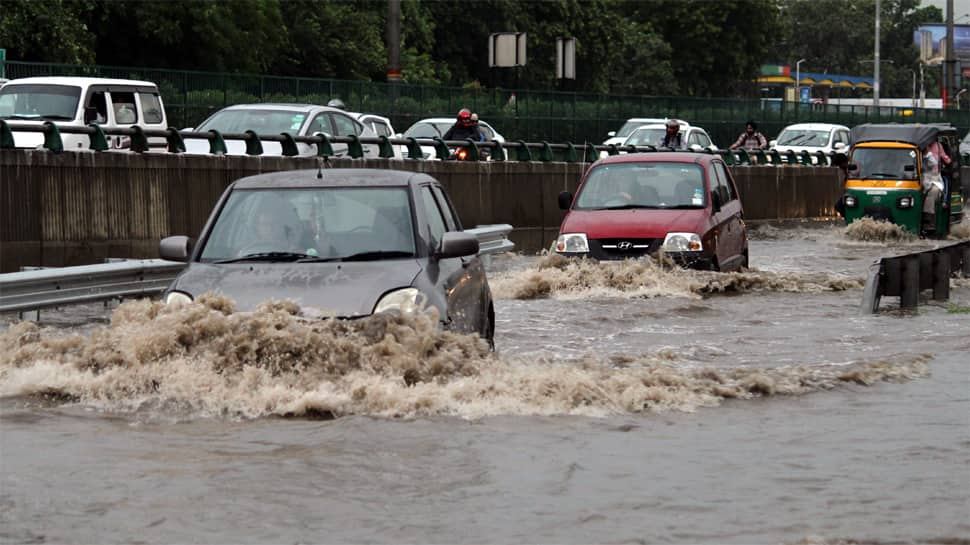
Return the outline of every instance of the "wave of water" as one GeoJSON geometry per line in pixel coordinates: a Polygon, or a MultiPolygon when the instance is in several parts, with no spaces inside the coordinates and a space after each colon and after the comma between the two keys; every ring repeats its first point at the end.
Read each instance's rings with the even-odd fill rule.
{"type": "Polygon", "coordinates": [[[110,324],[82,334],[42,328],[31,322],[19,322],[0,334],[0,397],[54,398],[55,402],[81,403],[108,411],[161,413],[182,416],[260,417],[270,415],[322,416],[363,415],[394,417],[449,415],[471,418],[493,415],[579,415],[596,416],[672,410],[687,411],[718,405],[723,399],[805,394],[849,383],[860,384],[913,379],[927,374],[930,355],[888,357],[842,364],[800,365],[771,368],[717,368],[682,360],[668,349],[649,354],[571,359],[504,357],[491,352],[483,340],[438,329],[435,316],[410,318],[384,314],[353,321],[307,320],[293,303],[267,303],[252,313],[234,313],[231,301],[215,296],[202,296],[196,303],[177,308],[146,300],[125,303],[113,312],[110,324]]]}
{"type": "Polygon", "coordinates": [[[784,292],[814,293],[862,288],[865,282],[863,278],[827,273],[773,272],[753,270],[729,273],[689,270],[651,259],[630,260],[615,262],[601,262],[593,260],[565,258],[554,253],[541,258],[538,263],[528,268],[493,275],[489,281],[494,297],[498,299],[531,299],[551,297],[568,299],[596,296],[649,297],[687,297],[696,298],[706,295],[720,293],[784,292]]]}

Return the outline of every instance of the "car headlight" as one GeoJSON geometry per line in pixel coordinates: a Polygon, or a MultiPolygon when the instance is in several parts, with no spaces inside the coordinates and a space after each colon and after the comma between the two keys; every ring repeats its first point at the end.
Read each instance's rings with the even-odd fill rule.
{"type": "Polygon", "coordinates": [[[666,252],[676,252],[701,251],[703,248],[700,236],[694,233],[667,233],[661,249],[666,252]]]}
{"type": "Polygon", "coordinates": [[[176,291],[172,291],[167,294],[165,298],[164,302],[169,305],[179,306],[192,303],[193,299],[189,294],[182,292],[176,291]]]}
{"type": "Polygon", "coordinates": [[[857,199],[855,196],[851,195],[846,195],[844,198],[844,203],[846,207],[851,208],[856,207],[858,203],[857,199]]]}
{"type": "Polygon", "coordinates": [[[589,244],[585,233],[569,233],[558,236],[555,247],[556,251],[562,253],[572,253],[589,252],[589,244]]]}
{"type": "Polygon", "coordinates": [[[427,297],[416,288],[403,288],[388,293],[380,299],[374,309],[374,313],[378,313],[392,311],[397,311],[403,314],[413,314],[425,310],[427,306],[427,297]]]}
{"type": "Polygon", "coordinates": [[[914,201],[912,196],[904,196],[897,199],[897,206],[901,209],[907,209],[913,207],[914,201]]]}

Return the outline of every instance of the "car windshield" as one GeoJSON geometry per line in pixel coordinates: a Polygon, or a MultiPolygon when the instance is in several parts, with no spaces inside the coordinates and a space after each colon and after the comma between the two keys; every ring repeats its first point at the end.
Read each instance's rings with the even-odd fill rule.
{"type": "Polygon", "coordinates": [[[647,146],[659,146],[664,138],[666,132],[664,128],[652,128],[648,129],[638,129],[630,135],[624,143],[626,145],[647,146]]]}
{"type": "Polygon", "coordinates": [[[447,132],[454,123],[442,122],[433,123],[427,122],[422,122],[414,125],[407,130],[404,135],[405,137],[422,138],[429,138],[440,137],[447,132]]]}
{"type": "Polygon", "coordinates": [[[779,136],[777,140],[777,145],[796,146],[823,147],[828,145],[830,131],[797,129],[785,129],[779,136]]]}
{"type": "Polygon", "coordinates": [[[701,166],[696,164],[673,162],[643,162],[600,165],[593,169],[582,186],[573,209],[587,210],[637,208],[692,208],[706,206],[703,172],[701,166]]]}
{"type": "Polygon", "coordinates": [[[221,133],[242,133],[249,130],[261,135],[265,134],[296,133],[302,127],[307,116],[304,112],[292,110],[238,109],[236,110],[225,110],[218,112],[197,127],[196,131],[204,131],[215,130],[221,133]]]}
{"type": "Polygon", "coordinates": [[[201,260],[206,262],[229,260],[269,254],[291,255],[297,258],[340,259],[374,252],[399,257],[415,255],[415,240],[409,196],[405,188],[350,188],[328,187],[291,189],[249,189],[233,191],[220,212],[202,251],[201,260]]]}
{"type": "Polygon", "coordinates": [[[76,119],[80,98],[81,88],[77,86],[33,84],[8,84],[0,88],[0,119],[27,119],[60,120],[67,121],[76,119]]]}
{"type": "Polygon", "coordinates": [[[895,148],[867,148],[859,147],[854,150],[849,163],[857,166],[857,170],[850,171],[850,177],[861,179],[916,179],[916,165],[917,153],[915,149],[895,148]],[[912,170],[906,171],[905,166],[911,166],[912,170]]]}
{"type": "Polygon", "coordinates": [[[642,119],[637,120],[628,120],[617,132],[615,136],[625,138],[634,132],[637,128],[649,123],[658,122],[663,122],[664,120],[660,119],[656,120],[642,119]]]}

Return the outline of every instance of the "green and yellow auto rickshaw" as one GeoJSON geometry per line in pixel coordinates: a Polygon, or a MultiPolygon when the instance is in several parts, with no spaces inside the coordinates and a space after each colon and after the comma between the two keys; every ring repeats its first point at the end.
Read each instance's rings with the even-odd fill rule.
{"type": "Polygon", "coordinates": [[[848,224],[863,217],[889,221],[913,233],[928,236],[947,236],[952,224],[961,223],[963,216],[963,204],[960,175],[959,137],[956,128],[943,124],[863,124],[852,129],[848,170],[843,199],[845,220],[848,224]],[[924,171],[924,154],[929,149],[942,150],[950,159],[949,165],[941,161],[940,171],[943,185],[941,196],[935,208],[935,215],[929,224],[924,223],[923,212],[924,192],[921,183],[924,171]]]}

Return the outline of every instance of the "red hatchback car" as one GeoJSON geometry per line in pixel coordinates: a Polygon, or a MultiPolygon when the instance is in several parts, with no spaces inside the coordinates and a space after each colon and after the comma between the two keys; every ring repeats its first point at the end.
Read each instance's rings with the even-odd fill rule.
{"type": "Polygon", "coordinates": [[[559,195],[559,208],[568,211],[562,222],[554,249],[564,256],[584,256],[604,260],[635,258],[662,252],[684,266],[715,270],[735,270],[748,266],[748,241],[736,185],[724,161],[717,155],[680,152],[655,152],[612,156],[596,162],[587,171],[574,197],[567,191],[559,195]]]}

